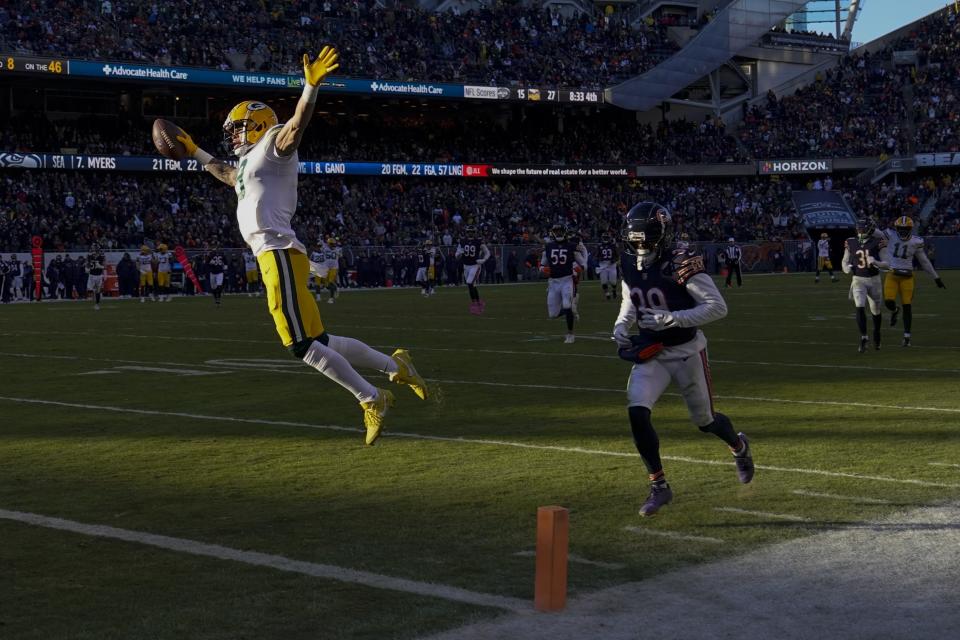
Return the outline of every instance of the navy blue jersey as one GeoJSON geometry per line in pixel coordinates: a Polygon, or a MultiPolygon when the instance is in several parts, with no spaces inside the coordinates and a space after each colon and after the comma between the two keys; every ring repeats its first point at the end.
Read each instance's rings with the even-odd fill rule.
{"type": "Polygon", "coordinates": [[[545,245],[544,254],[547,266],[550,266],[550,278],[560,278],[572,275],[575,262],[575,256],[578,243],[570,240],[559,242],[550,242],[545,245]]]}
{"type": "Polygon", "coordinates": [[[87,269],[90,275],[97,276],[103,275],[105,259],[104,254],[99,252],[90,254],[87,259],[87,269]]]}
{"type": "Polygon", "coordinates": [[[473,265],[477,264],[477,259],[481,256],[482,252],[481,247],[483,243],[479,240],[475,239],[464,240],[460,245],[461,251],[461,257],[463,265],[473,265]]]}
{"type": "Polygon", "coordinates": [[[600,262],[615,262],[617,253],[614,243],[603,243],[599,246],[598,253],[598,258],[600,262]]]}
{"type": "Polygon", "coordinates": [[[428,267],[430,264],[431,252],[426,250],[421,250],[417,255],[418,267],[428,267]]]}
{"type": "Polygon", "coordinates": [[[223,255],[218,253],[215,253],[210,256],[208,260],[208,267],[209,273],[215,274],[219,274],[223,273],[225,267],[225,263],[223,255]]]}
{"type": "MultiPolygon", "coordinates": [[[[702,257],[679,249],[673,255],[642,271],[637,270],[637,257],[624,254],[621,258],[621,266],[623,281],[629,288],[629,296],[638,309],[638,315],[643,308],[673,311],[694,308],[698,304],[687,291],[685,284],[693,275],[704,272],[702,257]]],[[[660,331],[641,329],[639,334],[669,346],[682,344],[696,337],[697,327],[677,328],[660,331]]]]}
{"type": "Polygon", "coordinates": [[[848,238],[845,242],[845,248],[850,254],[853,275],[863,277],[872,277],[879,274],[879,270],[876,266],[867,264],[867,258],[871,257],[875,260],[880,260],[880,239],[872,236],[862,243],[857,237],[848,238]]]}

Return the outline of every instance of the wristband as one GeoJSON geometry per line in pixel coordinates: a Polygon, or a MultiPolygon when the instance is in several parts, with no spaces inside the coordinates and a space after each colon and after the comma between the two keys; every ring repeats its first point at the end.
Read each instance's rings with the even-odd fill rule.
{"type": "Polygon", "coordinates": [[[307,102],[312,104],[316,102],[319,90],[319,86],[312,85],[305,81],[302,96],[307,102]]]}
{"type": "Polygon", "coordinates": [[[202,149],[198,148],[196,152],[192,155],[199,163],[200,161],[201,166],[205,166],[213,160],[213,156],[207,152],[202,149]]]}

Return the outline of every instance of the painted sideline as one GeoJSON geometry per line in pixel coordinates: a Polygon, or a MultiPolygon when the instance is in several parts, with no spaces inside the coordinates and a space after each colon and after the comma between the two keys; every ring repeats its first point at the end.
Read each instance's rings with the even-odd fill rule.
{"type": "MultiPolygon", "coordinates": [[[[106,405],[95,405],[27,398],[0,396],[0,401],[111,412],[178,417],[190,419],[276,426],[287,426],[312,429],[356,433],[364,433],[364,429],[334,425],[325,425],[300,422],[199,414],[119,407],[106,405]]],[[[430,435],[390,431],[384,436],[422,440],[549,451],[630,458],[637,458],[635,453],[598,450],[576,447],[567,447],[556,445],[538,445],[512,441],[430,435]]],[[[934,487],[960,488],[960,483],[946,483],[921,480],[914,478],[896,478],[855,473],[762,465],[755,465],[759,470],[856,479],[934,487]]],[[[680,456],[660,456],[665,460],[715,466],[734,466],[734,461],[706,460],[680,456]]]]}
{"type": "Polygon", "coordinates": [[[194,555],[233,561],[316,577],[465,603],[473,605],[503,609],[519,613],[532,611],[531,603],[520,599],[474,592],[451,586],[421,582],[335,566],[296,560],[277,555],[241,550],[197,541],[117,528],[104,525],[95,525],[30,513],[0,509],[0,519],[97,537],[126,541],[194,555]]]}

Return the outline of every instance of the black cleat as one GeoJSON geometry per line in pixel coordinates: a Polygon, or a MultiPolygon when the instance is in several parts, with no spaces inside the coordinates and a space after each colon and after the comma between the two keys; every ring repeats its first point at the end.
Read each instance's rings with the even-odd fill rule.
{"type": "Polygon", "coordinates": [[[866,338],[861,338],[859,343],[858,352],[861,353],[865,353],[867,349],[868,339],[866,338]]]}
{"type": "Polygon", "coordinates": [[[881,344],[880,341],[876,341],[874,344],[876,352],[877,350],[878,352],[881,348],[881,344]]]}
{"type": "Polygon", "coordinates": [[[900,310],[900,307],[894,309],[891,313],[890,324],[891,328],[896,326],[900,310]]]}
{"type": "Polygon", "coordinates": [[[901,345],[903,347],[911,347],[911,338],[907,336],[904,336],[901,345]]]}
{"type": "Polygon", "coordinates": [[[673,495],[669,485],[665,483],[652,483],[650,493],[647,499],[639,510],[640,515],[647,516],[654,516],[660,508],[671,502],[673,495]]]}
{"type": "Polygon", "coordinates": [[[753,461],[748,439],[744,433],[740,432],[738,435],[743,445],[742,450],[738,453],[734,453],[734,458],[739,481],[744,484],[750,483],[754,476],[755,470],[755,466],[753,461]]]}

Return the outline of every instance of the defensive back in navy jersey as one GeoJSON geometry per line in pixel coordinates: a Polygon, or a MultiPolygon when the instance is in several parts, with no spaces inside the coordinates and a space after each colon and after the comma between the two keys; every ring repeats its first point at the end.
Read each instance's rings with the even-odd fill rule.
{"type": "Polygon", "coordinates": [[[875,261],[880,261],[881,239],[873,236],[870,237],[863,241],[856,237],[848,238],[845,242],[845,248],[849,251],[851,258],[850,262],[853,275],[861,277],[872,277],[879,274],[879,269],[872,263],[875,261]],[[871,258],[874,260],[867,260],[871,258]]]}
{"type": "MultiPolygon", "coordinates": [[[[621,259],[621,267],[623,280],[624,296],[630,298],[639,310],[646,308],[657,310],[677,311],[696,307],[697,303],[687,290],[686,285],[690,278],[705,271],[702,256],[683,250],[675,250],[672,256],[666,257],[650,269],[638,270],[636,256],[624,254],[621,259]]],[[[641,335],[646,335],[668,346],[681,344],[695,338],[697,333],[697,327],[678,327],[660,331],[640,330],[641,335]]]]}

